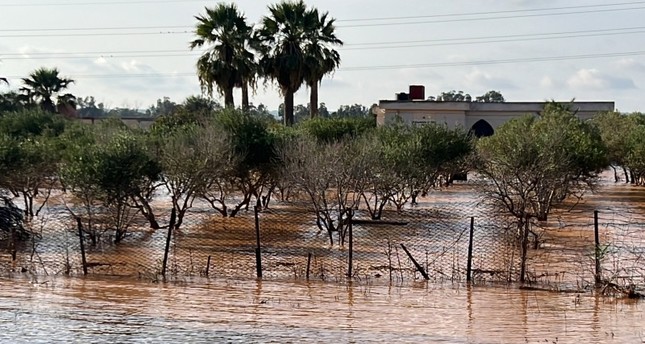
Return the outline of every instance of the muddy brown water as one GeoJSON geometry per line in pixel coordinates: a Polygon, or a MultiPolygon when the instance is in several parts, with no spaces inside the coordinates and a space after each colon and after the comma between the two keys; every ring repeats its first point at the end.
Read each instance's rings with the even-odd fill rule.
{"type": "MultiPolygon", "coordinates": [[[[282,281],[243,279],[254,275],[252,215],[238,220],[216,218],[185,231],[176,238],[177,251],[171,251],[170,267],[178,266],[184,269],[175,275],[175,283],[150,283],[147,274],[140,280],[100,277],[101,273],[118,274],[131,265],[136,269],[157,269],[164,242],[164,231],[148,233],[116,248],[108,246],[89,252],[90,262],[127,262],[105,271],[92,270],[90,278],[63,278],[61,265],[75,246],[62,246],[55,240],[57,251],[46,246],[48,237],[44,236],[38,248],[50,275],[25,273],[0,279],[0,343],[180,343],[317,342],[360,343],[371,342],[454,343],[645,343],[644,302],[587,294],[519,290],[514,283],[503,288],[480,283],[468,289],[458,277],[456,283],[419,283],[410,277],[404,288],[360,281],[349,287],[345,278],[304,282],[300,271],[285,263],[306,263],[306,252],[315,249],[322,254],[331,250],[324,237],[304,225],[295,226],[275,208],[275,223],[263,226],[267,276],[274,270],[282,281]],[[209,247],[220,247],[219,265],[212,267],[210,280],[197,278],[207,255],[217,254],[209,247]],[[230,265],[232,279],[225,274],[227,261],[230,265]],[[181,251],[182,239],[188,248],[181,251]]],[[[645,227],[645,189],[605,182],[595,194],[586,196],[573,210],[563,207],[556,210],[541,230],[542,248],[532,251],[528,268],[532,278],[548,283],[573,284],[574,289],[592,277],[593,261],[588,257],[593,248],[593,210],[601,211],[601,242],[611,244],[611,258],[603,262],[603,267],[619,281],[643,283],[643,255],[634,249],[643,247],[645,227]]],[[[469,216],[484,217],[488,215],[476,207],[478,199],[466,184],[434,193],[418,206],[438,210],[437,217],[454,216],[460,228],[467,224],[469,216]]],[[[356,269],[361,273],[375,275],[365,264],[386,264],[383,242],[389,231],[377,228],[356,228],[356,269]],[[367,233],[381,241],[368,241],[367,233]]],[[[439,225],[431,221],[429,225],[398,232],[398,237],[408,240],[416,235],[427,235],[439,225]]],[[[488,246],[475,250],[475,267],[492,262],[488,246]]],[[[447,256],[447,264],[463,265],[463,248],[447,256]]],[[[72,254],[72,274],[79,274],[78,254],[72,254]]],[[[345,256],[332,257],[340,262],[338,276],[344,276],[345,256]]],[[[53,233],[73,243],[73,234],[58,231],[53,233]]],[[[422,257],[426,249],[420,247],[414,253],[422,257]]]]}
{"type": "Polygon", "coordinates": [[[317,282],[308,283],[243,280],[207,280],[161,284],[119,279],[71,278],[0,278],[0,342],[5,343],[333,343],[383,343],[394,342],[419,343],[643,343],[645,339],[644,303],[621,299],[574,294],[567,294],[481,286],[473,288],[457,285],[419,284],[409,288],[351,286],[317,282]]]}

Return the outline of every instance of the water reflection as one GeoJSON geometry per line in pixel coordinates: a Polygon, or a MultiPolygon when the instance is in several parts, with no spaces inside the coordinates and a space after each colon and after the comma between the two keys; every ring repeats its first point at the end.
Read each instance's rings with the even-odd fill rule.
{"type": "Polygon", "coordinates": [[[347,343],[383,342],[506,343],[567,343],[590,342],[639,343],[644,339],[643,303],[583,295],[550,293],[493,287],[421,284],[413,288],[324,284],[320,283],[287,283],[249,280],[245,281],[206,280],[195,283],[150,284],[119,280],[58,279],[40,283],[27,280],[6,280],[0,280],[0,343],[71,342],[112,343],[175,342],[207,343],[218,342],[324,342],[347,343]]]}

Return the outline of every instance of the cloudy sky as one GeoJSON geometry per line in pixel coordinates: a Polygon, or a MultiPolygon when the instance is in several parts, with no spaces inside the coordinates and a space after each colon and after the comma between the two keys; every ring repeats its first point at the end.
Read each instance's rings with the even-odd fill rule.
{"type": "MultiPolygon", "coordinates": [[[[361,103],[368,106],[382,99],[392,99],[396,92],[406,91],[409,84],[426,85],[426,96],[449,90],[463,90],[474,97],[493,89],[499,91],[510,101],[571,100],[614,100],[619,111],[645,111],[641,100],[645,83],[645,24],[641,23],[645,12],[645,1],[511,0],[320,0],[306,2],[337,17],[337,34],[346,44],[340,49],[342,64],[338,71],[323,81],[319,98],[332,110],[343,104],[361,103]]],[[[20,78],[39,67],[57,67],[63,75],[76,80],[70,91],[78,96],[93,96],[109,108],[124,107],[146,108],[165,95],[178,102],[200,92],[194,66],[199,53],[189,51],[188,43],[193,37],[194,17],[217,2],[194,0],[0,0],[0,75],[10,78],[11,86],[0,85],[0,92],[21,86],[20,78]]],[[[251,23],[257,23],[274,1],[244,0],[235,1],[251,23]]],[[[275,110],[282,101],[273,84],[260,84],[252,100],[256,104],[262,103],[275,110]]],[[[307,90],[304,86],[296,95],[296,103],[307,103],[307,90]]]]}

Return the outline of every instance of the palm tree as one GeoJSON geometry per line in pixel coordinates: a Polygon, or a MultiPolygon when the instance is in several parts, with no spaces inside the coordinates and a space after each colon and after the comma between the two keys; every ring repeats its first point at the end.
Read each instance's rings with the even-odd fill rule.
{"type": "Polygon", "coordinates": [[[18,111],[26,107],[24,96],[20,94],[15,91],[11,91],[4,93],[0,93],[0,113],[7,112],[13,112],[18,111]]]}
{"type": "MultiPolygon", "coordinates": [[[[30,74],[28,78],[23,78],[22,80],[25,86],[20,89],[30,101],[39,103],[42,109],[51,113],[55,113],[57,109],[55,104],[52,98],[69,86],[75,80],[59,77],[59,72],[57,68],[48,69],[43,67],[36,70],[30,74]]],[[[57,104],[69,104],[74,97],[70,93],[57,96],[57,104]]]]}
{"type": "Polygon", "coordinates": [[[246,19],[234,3],[228,4],[219,3],[215,8],[205,8],[206,14],[194,17],[198,20],[195,33],[197,38],[190,43],[190,48],[193,49],[207,45],[211,47],[197,60],[197,74],[203,91],[212,96],[214,85],[224,96],[225,107],[234,107],[233,88],[238,87],[243,87],[243,106],[248,107],[248,85],[254,81],[255,75],[255,58],[249,48],[253,27],[246,24],[246,19]]]}
{"type": "Polygon", "coordinates": [[[294,122],[293,109],[295,92],[299,89],[305,79],[307,69],[306,56],[305,52],[308,41],[318,22],[317,12],[308,9],[302,0],[295,2],[284,1],[274,5],[269,6],[270,15],[263,18],[259,29],[256,33],[257,43],[256,47],[261,55],[259,64],[263,74],[277,82],[284,97],[285,111],[284,121],[286,126],[291,126],[294,122]]]}
{"type": "Polygon", "coordinates": [[[336,37],[335,32],[334,19],[328,19],[328,12],[318,17],[318,11],[314,8],[313,13],[317,20],[315,30],[311,31],[305,50],[306,62],[306,69],[305,80],[310,89],[310,111],[312,119],[317,116],[319,104],[318,99],[318,86],[324,76],[332,72],[338,68],[341,61],[339,53],[330,47],[330,45],[343,45],[342,41],[336,37]]]}

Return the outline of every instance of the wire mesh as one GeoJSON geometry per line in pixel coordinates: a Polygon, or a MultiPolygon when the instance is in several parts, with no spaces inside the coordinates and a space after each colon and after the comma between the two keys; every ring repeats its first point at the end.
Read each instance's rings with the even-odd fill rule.
{"type": "MultiPolygon", "coordinates": [[[[372,220],[368,212],[361,208],[353,210],[351,256],[348,239],[341,245],[338,232],[328,233],[317,226],[315,213],[307,203],[274,202],[269,208],[259,210],[257,217],[253,207],[243,209],[234,217],[225,217],[206,206],[197,204],[185,214],[181,227],[171,231],[166,272],[169,277],[199,276],[213,278],[255,278],[258,270],[256,252],[259,241],[262,277],[266,279],[310,279],[344,283],[349,280],[367,284],[414,283],[427,278],[434,282],[463,282],[467,279],[468,251],[473,217],[471,275],[474,282],[514,283],[520,280],[521,248],[517,221],[497,215],[462,190],[442,193],[421,200],[420,204],[402,209],[386,209],[379,220],[372,220]]],[[[598,214],[598,228],[600,243],[596,248],[593,207],[578,210],[562,209],[555,211],[548,222],[532,222],[526,262],[526,279],[530,284],[561,290],[586,290],[594,286],[597,276],[606,284],[625,289],[641,290],[645,285],[645,215],[638,209],[625,207],[601,208],[598,214]],[[596,258],[600,261],[601,272],[595,269],[596,258]]],[[[76,220],[68,211],[53,207],[25,225],[30,236],[22,240],[13,240],[9,232],[0,230],[0,271],[5,272],[31,273],[37,275],[79,275],[83,273],[79,232],[76,220]]],[[[126,238],[116,244],[113,231],[100,227],[94,237],[83,231],[88,274],[128,276],[157,280],[161,275],[168,228],[153,229],[143,220],[130,225],[126,238]]],[[[167,205],[156,209],[160,223],[167,224],[170,212],[167,205]]]]}

